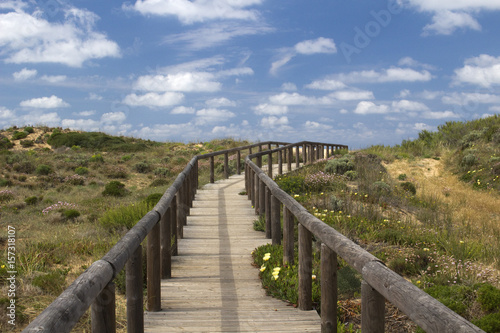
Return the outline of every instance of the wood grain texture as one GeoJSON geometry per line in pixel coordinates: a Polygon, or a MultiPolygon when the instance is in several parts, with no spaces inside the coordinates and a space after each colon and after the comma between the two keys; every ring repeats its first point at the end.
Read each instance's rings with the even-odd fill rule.
{"type": "Polygon", "coordinates": [[[251,252],[257,247],[269,242],[264,233],[253,230],[253,222],[257,217],[246,196],[238,195],[244,187],[244,175],[238,175],[212,184],[208,184],[197,193],[187,224],[184,228],[184,237],[178,244],[178,256],[172,258],[172,279],[162,280],[162,291],[161,312],[145,312],[145,332],[320,332],[320,319],[316,311],[302,311],[266,295],[258,276],[259,270],[252,266],[251,252]]]}

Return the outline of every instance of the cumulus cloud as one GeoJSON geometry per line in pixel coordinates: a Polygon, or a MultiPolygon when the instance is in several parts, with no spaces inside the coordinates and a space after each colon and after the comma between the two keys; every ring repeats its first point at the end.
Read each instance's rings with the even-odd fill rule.
{"type": "Polygon", "coordinates": [[[22,101],[19,105],[23,107],[38,108],[46,109],[66,107],[70,106],[69,104],[64,101],[60,98],[54,95],[48,97],[35,98],[28,100],[22,101]]]}
{"type": "Polygon", "coordinates": [[[455,74],[454,83],[467,83],[487,87],[500,84],[500,57],[495,57],[485,54],[480,55],[480,56],[467,59],[464,63],[464,67],[455,70],[455,74]]]}
{"type": "Polygon", "coordinates": [[[332,104],[333,102],[332,98],[328,97],[321,97],[319,98],[307,96],[302,95],[298,93],[287,93],[286,92],[276,95],[270,96],[269,99],[272,104],[281,105],[325,105],[332,104]]]}
{"type": "Polygon", "coordinates": [[[337,91],[330,94],[328,96],[341,101],[363,100],[369,99],[373,99],[375,98],[373,92],[369,91],[359,90],[346,90],[342,91],[337,91]]]}
{"type": "Polygon", "coordinates": [[[15,115],[16,114],[12,111],[2,106],[0,106],[0,120],[8,120],[12,119],[15,115]]]}
{"type": "Polygon", "coordinates": [[[391,109],[386,105],[376,105],[375,103],[368,101],[360,101],[354,111],[354,113],[359,114],[365,115],[368,114],[385,114],[391,112],[391,109]]]}
{"type": "Polygon", "coordinates": [[[431,80],[432,76],[430,72],[426,70],[419,71],[409,68],[391,67],[391,68],[378,71],[373,70],[361,71],[356,71],[345,74],[339,74],[338,79],[343,82],[354,83],[364,82],[371,83],[401,82],[426,82],[431,80]]]}
{"type": "Polygon", "coordinates": [[[81,67],[85,61],[107,57],[120,57],[120,49],[118,44],[110,40],[104,34],[94,30],[95,23],[98,19],[97,15],[89,11],[68,6],[62,5],[65,19],[61,22],[50,22],[42,18],[38,10],[29,13],[24,10],[28,6],[23,6],[12,11],[0,14],[0,46],[5,57],[4,61],[11,63],[58,63],[73,67],[81,67]]]}
{"type": "Polygon", "coordinates": [[[175,107],[171,112],[171,114],[194,114],[196,110],[193,108],[192,107],[178,106],[179,107],[175,107]]]}
{"type": "Polygon", "coordinates": [[[289,82],[282,83],[281,90],[286,91],[295,91],[297,90],[297,86],[293,83],[289,82]]]}
{"type": "Polygon", "coordinates": [[[101,127],[101,125],[100,121],[98,121],[91,119],[63,119],[61,122],[61,126],[65,128],[68,128],[74,130],[82,130],[91,132],[95,131],[99,131],[101,127]]]}
{"type": "Polygon", "coordinates": [[[444,11],[438,11],[433,17],[432,24],[425,25],[423,35],[435,34],[446,35],[450,35],[454,33],[459,28],[463,29],[467,28],[478,31],[481,30],[481,26],[470,14],[463,12],[454,12],[446,10],[444,11]]]}
{"type": "Polygon", "coordinates": [[[214,98],[206,101],[205,104],[208,106],[217,108],[218,107],[236,106],[236,102],[230,100],[224,97],[220,97],[222,98],[214,98]]]}
{"type": "Polygon", "coordinates": [[[144,15],[171,16],[176,16],[183,24],[190,24],[212,20],[230,19],[233,20],[256,20],[259,16],[256,10],[248,8],[262,3],[262,0],[216,0],[212,1],[196,0],[192,1],[184,0],[137,0],[134,5],[123,5],[124,9],[130,10],[134,10],[144,15]]]}
{"type": "Polygon", "coordinates": [[[52,76],[43,75],[40,79],[47,82],[52,83],[59,83],[65,81],[67,78],[68,77],[64,75],[60,75],[52,76]]]}
{"type": "Polygon", "coordinates": [[[331,130],[333,127],[329,125],[321,124],[317,122],[313,121],[305,121],[307,122],[303,125],[306,129],[307,130],[320,131],[324,131],[331,130]]]}
{"type": "Polygon", "coordinates": [[[498,95],[482,93],[459,93],[453,92],[455,93],[448,94],[442,97],[442,102],[445,104],[458,105],[462,106],[472,104],[491,104],[500,103],[500,96],[498,95]]]}
{"type": "Polygon", "coordinates": [[[112,112],[108,113],[104,113],[101,117],[101,122],[105,124],[122,123],[126,120],[126,117],[125,113],[121,112],[112,112]]]}
{"type": "Polygon", "coordinates": [[[275,115],[273,116],[283,115],[288,113],[288,106],[284,105],[276,105],[264,103],[265,104],[260,104],[255,107],[254,106],[255,114],[260,115],[275,115]]]}
{"type": "Polygon", "coordinates": [[[342,89],[348,87],[342,82],[337,80],[329,79],[323,79],[325,80],[320,80],[314,81],[311,83],[305,86],[305,87],[310,89],[327,90],[335,90],[342,89]]]}
{"type": "Polygon", "coordinates": [[[227,121],[227,120],[236,116],[234,113],[227,110],[212,108],[204,108],[196,112],[196,116],[195,125],[203,125],[222,122],[227,121]]]}
{"type": "Polygon", "coordinates": [[[150,108],[172,106],[181,103],[185,97],[182,93],[174,92],[166,92],[162,94],[151,92],[142,95],[138,95],[134,93],[128,95],[123,99],[123,103],[132,106],[145,106],[150,108]]]}
{"type": "Polygon", "coordinates": [[[459,115],[458,115],[451,111],[424,111],[420,116],[425,119],[444,119],[455,118],[459,118],[459,115]]]}
{"type": "Polygon", "coordinates": [[[163,75],[146,75],[138,78],[134,86],[136,90],[161,92],[170,91],[174,91],[191,92],[195,91],[214,92],[220,90],[221,86],[221,82],[214,81],[214,74],[206,72],[182,72],[178,73],[163,75]]]}
{"type": "Polygon", "coordinates": [[[266,117],[262,118],[260,123],[262,127],[269,128],[274,128],[282,126],[288,125],[289,122],[287,117],[286,116],[278,117],[280,118],[273,116],[268,116],[270,117],[266,117]]]}
{"type": "Polygon", "coordinates": [[[393,110],[397,112],[402,111],[428,111],[429,107],[426,105],[420,102],[405,100],[400,100],[398,101],[393,101],[392,106],[393,110]]]}
{"type": "Polygon", "coordinates": [[[37,76],[37,70],[35,69],[31,69],[23,68],[21,71],[13,73],[13,76],[16,81],[23,81],[31,79],[37,76]]]}

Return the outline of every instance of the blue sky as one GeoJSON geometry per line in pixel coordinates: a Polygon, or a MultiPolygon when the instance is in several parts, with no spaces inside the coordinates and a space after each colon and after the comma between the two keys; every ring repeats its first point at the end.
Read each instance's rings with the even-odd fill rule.
{"type": "Polygon", "coordinates": [[[0,126],[45,125],[125,135],[162,141],[194,142],[226,137],[255,141],[276,140],[292,142],[306,140],[347,144],[355,149],[375,144],[391,145],[416,137],[421,130],[434,130],[446,121],[464,121],[500,113],[500,1],[496,0],[348,0],[281,1],[277,0],[137,0],[133,1],[43,0],[19,1],[3,0],[0,5],[0,126]]]}

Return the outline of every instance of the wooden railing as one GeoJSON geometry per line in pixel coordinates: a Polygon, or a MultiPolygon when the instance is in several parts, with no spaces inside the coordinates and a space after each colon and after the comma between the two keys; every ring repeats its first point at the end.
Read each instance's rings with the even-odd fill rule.
{"type": "Polygon", "coordinates": [[[266,222],[266,236],[272,239],[273,244],[281,244],[281,234],[283,234],[283,264],[292,264],[294,260],[294,218],[298,221],[299,294],[298,305],[301,310],[312,310],[312,236],[321,243],[321,332],[336,332],[337,322],[337,256],[339,256],[362,275],[361,299],[361,329],[363,333],[373,333],[384,332],[385,300],[389,301],[427,332],[484,332],[405,279],[389,269],[378,259],[344,236],[311,214],[273,181],[270,169],[266,173],[259,166],[261,157],[265,155],[278,154],[278,162],[282,153],[288,151],[290,155],[294,148],[298,161],[299,147],[302,146],[303,161],[312,161],[314,157],[319,158],[324,151],[323,144],[304,142],[250,155],[246,159],[246,186],[249,197],[256,208],[258,214],[265,214],[266,222]],[[281,230],[280,214],[282,209],[283,215],[283,230],[281,230]]]}
{"type": "Polygon", "coordinates": [[[257,214],[266,214],[266,235],[275,244],[281,244],[280,210],[283,206],[283,232],[284,262],[291,263],[294,259],[294,218],[298,221],[299,235],[299,307],[303,310],[310,310],[312,306],[312,235],[321,242],[322,332],[335,332],[337,297],[336,277],[337,255],[362,274],[364,281],[362,288],[362,332],[383,332],[385,298],[392,303],[428,332],[478,332],[482,331],[386,267],[376,258],[312,215],[291,197],[279,188],[272,179],[273,164],[278,164],[278,173],[282,174],[284,162],[290,172],[294,161],[299,168],[301,158],[303,163],[311,163],[318,159],[328,157],[339,149],[348,149],[344,145],[304,142],[289,144],[281,142],[264,142],[194,157],[166,191],[156,206],[149,212],[105,255],[93,264],[83,273],[51,304],[25,328],[22,332],[69,332],[90,307],[93,332],[116,332],[114,279],[125,266],[126,270],[127,332],[144,332],[142,253],[141,243],[147,238],[147,311],[161,311],[160,281],[171,277],[171,257],[177,254],[177,243],[183,236],[183,231],[198,185],[198,161],[209,158],[210,182],[215,182],[215,157],[223,155],[224,177],[229,178],[229,156],[236,154],[236,173],[240,174],[242,153],[248,151],[245,161],[245,184],[248,196],[255,208],[257,214]],[[262,169],[263,156],[267,156],[268,169],[265,173],[262,169]],[[254,147],[258,151],[252,154],[254,147]]]}

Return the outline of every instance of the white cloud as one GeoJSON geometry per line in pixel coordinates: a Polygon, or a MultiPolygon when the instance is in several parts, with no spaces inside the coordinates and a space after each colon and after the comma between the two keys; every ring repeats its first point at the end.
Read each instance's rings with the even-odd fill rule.
{"type": "Polygon", "coordinates": [[[336,80],[330,79],[326,79],[324,80],[320,80],[314,81],[311,83],[305,86],[305,87],[310,89],[327,90],[335,90],[342,89],[347,87],[343,82],[336,80]]]}
{"type": "Polygon", "coordinates": [[[94,115],[97,112],[94,110],[91,110],[87,111],[82,111],[74,114],[76,115],[84,117],[86,117],[94,115]]]}
{"type": "Polygon", "coordinates": [[[14,118],[15,114],[14,112],[2,106],[0,106],[0,119],[5,120],[14,118]]]}
{"type": "Polygon", "coordinates": [[[15,120],[17,124],[37,124],[51,126],[60,126],[61,120],[59,116],[56,112],[44,113],[46,112],[30,112],[30,113],[22,116],[15,120]]]}
{"type": "Polygon", "coordinates": [[[175,92],[166,92],[162,94],[151,92],[143,95],[138,95],[134,93],[128,95],[124,98],[123,103],[132,106],[145,106],[150,108],[170,106],[178,104],[182,102],[185,96],[181,93],[175,92]]]}
{"type": "Polygon", "coordinates": [[[468,83],[485,87],[488,87],[500,84],[500,57],[495,57],[484,54],[480,55],[480,56],[467,59],[464,64],[464,67],[455,70],[455,83],[468,83]]]}
{"type": "Polygon", "coordinates": [[[287,114],[288,112],[288,106],[284,105],[276,105],[264,103],[265,104],[260,104],[254,107],[255,113],[255,114],[260,115],[274,115],[274,116],[287,114]]]}
{"type": "Polygon", "coordinates": [[[302,54],[308,55],[320,53],[336,53],[337,51],[334,41],[332,39],[321,37],[313,40],[306,40],[298,43],[293,47],[297,53],[302,54]]]}
{"type": "Polygon", "coordinates": [[[442,102],[445,104],[458,105],[462,106],[470,104],[491,104],[500,103],[500,96],[491,94],[479,93],[455,93],[457,92],[442,96],[442,102]]]}
{"type": "Polygon", "coordinates": [[[442,119],[455,118],[459,118],[459,115],[458,115],[451,111],[439,111],[435,112],[431,111],[426,111],[421,114],[422,119],[423,118],[428,119],[442,119]]]}
{"type": "Polygon", "coordinates": [[[98,121],[90,119],[63,119],[61,122],[61,126],[64,128],[68,128],[74,130],[94,131],[99,131],[101,127],[101,123],[98,121]]]}
{"type": "Polygon", "coordinates": [[[287,93],[286,92],[276,95],[270,96],[269,99],[272,104],[281,105],[328,105],[333,103],[332,98],[328,97],[322,97],[318,98],[305,96],[297,93],[287,93]]]}
{"type": "Polygon", "coordinates": [[[266,128],[274,128],[282,126],[288,125],[289,122],[287,117],[286,116],[278,117],[280,118],[273,116],[268,116],[270,117],[265,117],[261,119],[260,125],[266,128]]]}
{"type": "Polygon", "coordinates": [[[49,76],[45,75],[40,78],[40,79],[46,81],[50,83],[57,83],[65,81],[67,77],[65,75],[49,76]]]}
{"type": "Polygon", "coordinates": [[[418,8],[423,11],[429,11],[452,10],[472,11],[485,10],[500,10],[500,3],[495,0],[442,0],[438,1],[432,0],[409,0],[410,3],[418,8]]]}
{"type": "Polygon", "coordinates": [[[221,122],[227,121],[228,119],[236,116],[235,114],[227,110],[222,110],[214,108],[210,108],[206,109],[201,109],[196,112],[196,116],[195,125],[202,125],[221,122]]]}
{"type": "Polygon", "coordinates": [[[427,111],[430,109],[426,105],[420,102],[405,100],[401,100],[399,101],[395,101],[392,103],[392,107],[395,112],[404,111],[427,111]]]}
{"type": "Polygon", "coordinates": [[[470,14],[463,12],[454,12],[445,10],[443,11],[439,11],[435,13],[432,19],[433,23],[429,24],[424,27],[424,35],[428,35],[433,33],[443,35],[450,35],[454,33],[457,29],[462,28],[462,29],[469,28],[477,31],[481,30],[481,26],[470,14]]]}
{"type": "Polygon", "coordinates": [[[366,115],[367,114],[385,114],[391,112],[390,108],[386,105],[376,105],[375,103],[367,101],[360,101],[353,113],[366,115]]]}
{"type": "Polygon", "coordinates": [[[496,105],[498,106],[491,106],[489,109],[490,111],[500,113],[500,106],[496,105]]]}
{"type": "Polygon", "coordinates": [[[403,91],[402,89],[398,95],[399,98],[404,98],[402,99],[409,97],[411,95],[411,91],[407,89],[403,89],[403,91]]]}
{"type": "Polygon", "coordinates": [[[279,69],[290,61],[294,56],[293,54],[287,54],[280,59],[272,63],[271,66],[270,73],[274,75],[276,75],[276,74],[278,70],[279,69]]]}
{"type": "Polygon", "coordinates": [[[424,90],[423,92],[418,95],[422,96],[420,97],[427,100],[433,100],[443,95],[443,92],[441,91],[432,91],[424,90]]]}
{"type": "Polygon", "coordinates": [[[214,81],[214,76],[212,73],[204,72],[180,72],[180,73],[161,75],[146,75],[138,78],[134,86],[135,90],[152,91],[158,92],[173,91],[191,92],[195,91],[214,92],[221,89],[221,83],[214,81]]]}
{"type": "Polygon", "coordinates": [[[35,98],[28,100],[22,101],[19,105],[23,107],[40,108],[47,109],[54,108],[69,107],[67,106],[71,106],[60,98],[54,95],[48,97],[35,98]]]}
{"type": "Polygon", "coordinates": [[[126,116],[125,113],[121,112],[111,112],[109,113],[104,113],[101,117],[101,122],[104,124],[114,123],[118,123],[118,124],[122,123],[126,120],[126,116]]]}
{"type": "Polygon", "coordinates": [[[37,74],[37,70],[35,69],[31,69],[23,68],[21,71],[13,73],[13,76],[16,81],[22,81],[34,78],[37,74]]]}
{"type": "Polygon", "coordinates": [[[236,102],[230,100],[224,97],[220,98],[216,98],[208,100],[204,103],[208,106],[218,108],[216,107],[231,106],[236,106],[236,102]]]}
{"type": "Polygon", "coordinates": [[[178,106],[179,107],[175,107],[171,112],[171,114],[194,114],[196,110],[193,108],[192,107],[178,106]]]}
{"type": "Polygon", "coordinates": [[[192,50],[199,50],[220,45],[231,40],[231,39],[242,36],[267,34],[275,30],[261,23],[252,25],[235,23],[217,22],[201,28],[181,33],[169,35],[163,39],[163,42],[169,44],[184,43],[186,48],[192,50]]]}
{"type": "Polygon", "coordinates": [[[256,20],[258,17],[258,11],[246,8],[260,4],[263,0],[216,0],[212,1],[196,0],[192,1],[184,0],[137,0],[134,5],[124,5],[124,9],[136,10],[144,15],[175,16],[184,24],[192,24],[198,22],[202,22],[210,20],[222,19],[243,20],[256,20]]]}
{"type": "Polygon", "coordinates": [[[347,90],[345,91],[337,91],[328,95],[329,96],[334,98],[338,100],[345,101],[360,100],[373,99],[375,98],[373,92],[369,91],[359,91],[353,90],[351,91],[347,90]]]}
{"type": "Polygon", "coordinates": [[[435,129],[435,127],[427,125],[428,124],[422,123],[416,123],[412,124],[408,123],[399,123],[397,128],[395,132],[399,135],[405,135],[409,136],[417,133],[421,131],[426,130],[431,131],[435,129]]]}
{"type": "Polygon", "coordinates": [[[81,67],[85,61],[107,57],[120,57],[120,50],[118,44],[110,40],[103,34],[94,30],[94,25],[98,18],[95,14],[89,11],[65,6],[64,11],[64,22],[52,23],[42,18],[36,9],[31,15],[19,8],[15,11],[0,14],[0,46],[7,57],[4,61],[12,63],[58,63],[73,67],[81,67]]]}
{"type": "Polygon", "coordinates": [[[317,122],[313,121],[306,121],[305,125],[303,126],[307,129],[306,130],[320,131],[324,131],[331,130],[333,127],[329,125],[321,124],[317,122]]]}
{"type": "Polygon", "coordinates": [[[398,82],[424,82],[432,80],[432,74],[427,70],[417,71],[413,69],[407,68],[391,67],[391,68],[378,71],[372,70],[351,72],[347,74],[339,74],[338,79],[343,82],[354,83],[362,82],[375,83],[398,82]]]}
{"type": "Polygon", "coordinates": [[[89,93],[89,95],[88,99],[91,100],[102,100],[103,98],[103,97],[95,93],[91,93],[93,92],[89,93]]]}

